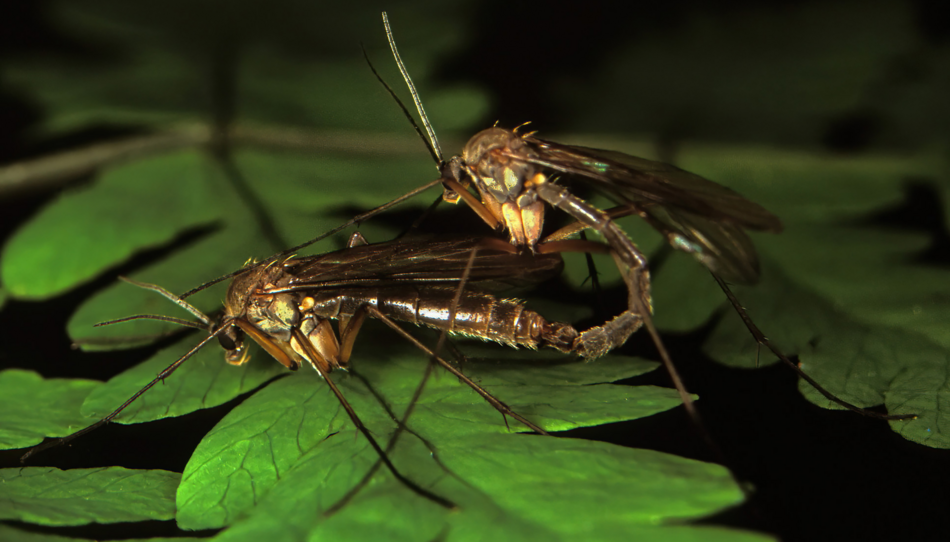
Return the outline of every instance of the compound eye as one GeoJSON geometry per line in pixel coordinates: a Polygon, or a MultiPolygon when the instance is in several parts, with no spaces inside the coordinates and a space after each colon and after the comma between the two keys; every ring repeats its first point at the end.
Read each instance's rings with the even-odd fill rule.
{"type": "Polygon", "coordinates": [[[231,351],[239,350],[243,345],[243,338],[239,329],[232,326],[226,331],[217,336],[219,342],[222,348],[230,352],[231,351]]]}

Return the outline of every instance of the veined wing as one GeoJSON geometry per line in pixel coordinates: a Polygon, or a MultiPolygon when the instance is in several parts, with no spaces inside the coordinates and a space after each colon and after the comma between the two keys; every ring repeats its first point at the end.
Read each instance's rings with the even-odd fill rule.
{"type": "Polygon", "coordinates": [[[758,280],[760,272],[758,257],[754,245],[742,228],[730,223],[715,222],[691,213],[673,210],[657,205],[646,205],[641,214],[652,226],[663,234],[674,248],[692,254],[712,271],[728,282],[743,284],[752,284],[758,280]]]}
{"type": "Polygon", "coordinates": [[[620,203],[630,204],[649,222],[664,234],[675,248],[692,253],[709,268],[727,280],[742,283],[756,282],[758,275],[758,260],[754,247],[743,229],[779,232],[783,228],[780,220],[767,210],[732,190],[702,177],[668,164],[627,155],[619,152],[567,145],[526,137],[526,141],[531,144],[534,156],[509,154],[511,159],[520,159],[573,177],[584,177],[620,203]]]}
{"type": "Polygon", "coordinates": [[[284,265],[285,271],[292,277],[287,285],[295,289],[364,286],[380,287],[410,283],[457,284],[468,266],[473,248],[479,248],[468,276],[468,288],[483,290],[494,290],[524,286],[542,281],[560,272],[563,263],[559,255],[522,255],[492,248],[493,244],[501,243],[496,239],[479,237],[398,241],[353,247],[322,255],[288,260],[284,265]]]}
{"type": "MultiPolygon", "coordinates": [[[[577,146],[569,146],[529,137],[525,140],[534,145],[538,157],[529,161],[566,174],[587,177],[603,190],[624,202],[648,202],[693,213],[717,221],[733,223],[744,228],[778,233],[782,228],[780,220],[767,210],[732,190],[700,176],[668,164],[627,155],[623,153],[577,146]]],[[[511,155],[514,160],[520,157],[511,155]]]]}

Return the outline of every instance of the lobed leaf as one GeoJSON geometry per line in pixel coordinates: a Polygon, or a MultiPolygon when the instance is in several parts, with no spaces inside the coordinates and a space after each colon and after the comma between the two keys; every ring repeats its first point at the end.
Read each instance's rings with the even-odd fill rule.
{"type": "Polygon", "coordinates": [[[87,425],[87,419],[78,413],[78,408],[90,393],[100,386],[100,382],[82,379],[44,379],[37,372],[17,369],[0,370],[0,411],[3,422],[0,426],[0,449],[24,448],[38,444],[46,437],[63,437],[87,425]]]}
{"type": "Polygon", "coordinates": [[[0,469],[0,499],[7,504],[0,512],[1,519],[21,521],[51,526],[84,525],[90,523],[109,523],[152,520],[166,520],[174,517],[175,509],[172,495],[180,479],[180,474],[159,470],[139,471],[115,467],[91,469],[74,469],[66,471],[43,467],[26,467],[17,469],[0,469]]]}
{"type": "MultiPolygon", "coordinates": [[[[725,469],[655,452],[628,449],[595,442],[507,433],[494,411],[468,389],[451,379],[437,378],[427,386],[409,422],[410,434],[405,434],[389,456],[405,476],[457,504],[461,510],[448,512],[406,488],[381,469],[347,506],[329,518],[320,514],[350,491],[376,460],[375,452],[355,432],[337,402],[314,375],[300,375],[273,383],[230,413],[203,441],[186,469],[178,495],[179,525],[194,529],[233,526],[220,535],[224,539],[245,539],[270,530],[283,539],[293,540],[347,532],[348,537],[371,531],[399,539],[429,537],[442,531],[452,539],[476,536],[514,536],[518,532],[544,533],[557,537],[637,531],[637,527],[657,538],[664,536],[663,521],[701,516],[742,499],[725,469]]],[[[360,368],[397,415],[404,410],[420,371],[399,368],[416,360],[362,363],[360,368]]],[[[354,379],[336,378],[363,421],[381,442],[392,433],[393,423],[386,411],[354,379]]],[[[664,389],[662,401],[651,408],[632,401],[613,401],[613,420],[630,419],[663,410],[678,402],[674,393],[664,389]]],[[[513,394],[511,406],[520,412],[531,412],[533,398],[513,394]]],[[[600,422],[579,411],[580,420],[574,419],[570,427],[600,422]]],[[[625,390],[630,400],[641,396],[641,389],[607,385],[625,390]]],[[[547,400],[554,404],[564,400],[553,393],[547,400]]]]}

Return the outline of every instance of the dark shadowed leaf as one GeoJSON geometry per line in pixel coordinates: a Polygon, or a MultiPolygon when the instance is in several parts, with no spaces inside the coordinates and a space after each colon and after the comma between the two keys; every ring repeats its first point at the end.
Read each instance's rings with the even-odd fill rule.
{"type": "Polygon", "coordinates": [[[874,118],[883,118],[886,129],[865,128],[873,142],[914,149],[946,137],[950,109],[943,98],[950,90],[950,64],[946,48],[935,47],[918,66],[911,57],[921,29],[918,17],[935,20],[941,16],[925,15],[912,4],[891,0],[869,5],[851,1],[788,4],[774,10],[697,10],[684,17],[630,17],[623,29],[637,37],[597,58],[601,69],[591,72],[592,77],[565,77],[554,80],[558,103],[571,103],[569,119],[558,119],[580,131],[678,133],[681,137],[715,140],[733,140],[816,148],[830,119],[860,111],[874,111],[874,118]],[[893,69],[907,69],[915,75],[896,76],[893,69]]]}
{"type": "MultiPolygon", "coordinates": [[[[876,213],[901,204],[904,180],[914,177],[941,178],[939,161],[926,155],[916,159],[881,156],[861,160],[758,151],[755,158],[740,163],[741,151],[717,154],[734,160],[718,160],[700,148],[695,157],[684,150],[683,161],[689,168],[716,178],[763,203],[783,218],[786,229],[780,236],[756,236],[763,260],[763,279],[757,286],[733,288],[759,327],[787,354],[799,356],[801,367],[827,389],[862,408],[884,404],[891,414],[918,414],[917,420],[892,422],[892,427],[906,438],[935,447],[950,447],[950,442],[939,428],[943,414],[940,399],[950,393],[941,375],[948,369],[950,336],[944,324],[950,316],[950,294],[946,269],[911,263],[930,244],[926,234],[863,225],[876,213]]],[[[700,267],[681,256],[669,260],[654,281],[658,325],[687,330],[706,322],[716,308],[724,306],[719,289],[700,267]],[[678,307],[675,313],[663,310],[664,306],[678,307]]],[[[706,349],[715,360],[743,367],[774,361],[770,353],[760,352],[731,308],[725,308],[725,316],[706,344],[706,349]]],[[[802,391],[808,399],[825,408],[838,408],[803,382],[802,391]]]]}

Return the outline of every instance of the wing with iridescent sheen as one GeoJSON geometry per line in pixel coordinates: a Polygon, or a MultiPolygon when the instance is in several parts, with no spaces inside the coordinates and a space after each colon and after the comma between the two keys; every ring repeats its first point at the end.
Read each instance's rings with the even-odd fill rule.
{"type": "Polygon", "coordinates": [[[745,283],[754,282],[758,277],[758,262],[755,249],[743,229],[778,232],[782,229],[781,221],[767,210],[732,190],[700,176],[668,164],[627,155],[619,152],[565,145],[526,136],[534,156],[510,154],[509,158],[524,160],[565,175],[565,179],[581,179],[591,183],[620,203],[633,205],[635,209],[647,214],[645,218],[665,235],[674,247],[692,253],[713,271],[728,280],[745,283]]]}
{"type": "Polygon", "coordinates": [[[775,232],[781,231],[782,225],[777,217],[762,207],[730,189],[697,175],[668,164],[632,156],[617,152],[577,146],[569,146],[529,137],[525,140],[531,144],[539,157],[532,162],[566,174],[586,177],[606,192],[615,196],[622,201],[647,202],[691,212],[716,221],[730,222],[747,229],[775,232]]]}
{"type": "Polygon", "coordinates": [[[693,254],[701,262],[726,281],[742,284],[752,284],[758,280],[760,271],[758,257],[754,246],[748,236],[742,228],[730,223],[711,221],[701,216],[656,205],[646,205],[642,210],[646,214],[645,218],[652,226],[663,234],[674,248],[693,254]]]}

